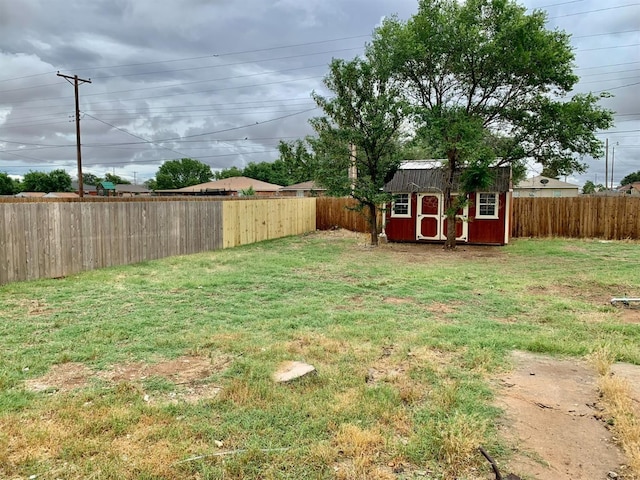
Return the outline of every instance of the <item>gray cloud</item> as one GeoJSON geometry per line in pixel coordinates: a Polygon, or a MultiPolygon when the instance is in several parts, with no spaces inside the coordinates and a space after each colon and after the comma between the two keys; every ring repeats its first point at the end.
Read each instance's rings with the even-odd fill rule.
{"type": "MultiPolygon", "coordinates": [[[[98,174],[114,170],[117,174],[140,181],[153,176],[162,161],[183,156],[197,158],[216,168],[241,167],[249,163],[276,159],[278,139],[292,140],[312,133],[307,120],[319,114],[309,96],[312,90],[323,91],[322,78],[332,57],[352,58],[362,51],[368,36],[384,16],[407,18],[417,10],[416,0],[317,0],[235,1],[227,0],[93,0],[23,0],[16,2],[0,0],[0,143],[0,171],[21,175],[30,169],[46,170],[63,167],[75,175],[75,126],[68,120],[74,109],[73,88],[56,71],[93,80],[80,86],[82,144],[85,170],[98,174]]],[[[591,14],[572,14],[610,7],[594,0],[547,7],[550,27],[566,29],[574,38],[577,73],[583,77],[576,91],[583,92],[610,89],[615,96],[602,104],[622,114],[614,130],[631,132],[606,134],[616,146],[616,179],[640,168],[637,128],[640,116],[640,100],[636,87],[623,87],[639,77],[640,59],[638,47],[621,47],[639,42],[639,7],[616,8],[591,14]]],[[[597,176],[604,179],[604,162],[585,158],[591,167],[587,175],[574,177],[578,184],[597,176]]],[[[523,3],[530,8],[554,2],[527,0],[523,3]]]]}

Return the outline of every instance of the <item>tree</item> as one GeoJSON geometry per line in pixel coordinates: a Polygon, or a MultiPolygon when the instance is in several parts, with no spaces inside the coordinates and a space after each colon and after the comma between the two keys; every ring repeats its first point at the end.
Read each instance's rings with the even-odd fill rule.
{"type": "Polygon", "coordinates": [[[227,178],[243,176],[243,171],[234,166],[227,169],[220,170],[215,172],[214,177],[217,180],[219,180],[227,178]]]}
{"type": "Polygon", "coordinates": [[[247,165],[243,171],[243,175],[247,177],[278,185],[288,185],[289,183],[283,162],[277,160],[274,162],[264,162],[256,163],[252,162],[247,165]]]}
{"type": "Polygon", "coordinates": [[[585,194],[592,194],[598,192],[604,191],[607,189],[601,184],[597,184],[597,186],[594,182],[590,181],[586,181],[585,184],[582,189],[582,193],[585,194]]]}
{"type": "Polygon", "coordinates": [[[14,180],[5,172],[0,172],[0,195],[12,195],[16,193],[14,180]]]}
{"type": "Polygon", "coordinates": [[[73,191],[71,177],[64,169],[57,169],[48,173],[37,171],[31,171],[24,175],[22,184],[24,191],[43,192],[69,192],[73,191]]]}
{"type": "MultiPolygon", "coordinates": [[[[490,183],[490,166],[511,165],[518,176],[523,173],[525,160],[533,159],[549,171],[562,175],[587,170],[580,157],[586,155],[600,157],[603,153],[602,143],[593,132],[612,126],[612,113],[596,105],[603,95],[581,94],[568,98],[568,94],[579,79],[572,71],[574,58],[567,33],[545,29],[546,14],[538,9],[529,14],[513,0],[420,0],[418,13],[406,22],[391,17],[375,32],[372,47],[378,57],[385,57],[392,74],[406,86],[406,92],[414,107],[414,120],[418,126],[418,132],[439,157],[446,159],[443,166],[447,180],[443,197],[448,226],[445,248],[455,248],[455,213],[458,208],[451,191],[456,171],[474,170],[462,187],[467,193],[490,183]]],[[[458,195],[458,201],[465,201],[465,195],[458,195]]]]}
{"type": "Polygon", "coordinates": [[[82,175],[83,181],[83,185],[91,185],[95,186],[99,184],[103,179],[93,174],[89,173],[83,173],[82,175]]]}
{"type": "Polygon", "coordinates": [[[280,155],[279,160],[283,162],[285,171],[286,171],[289,179],[288,185],[299,183],[311,180],[315,178],[318,165],[317,159],[313,152],[311,140],[308,136],[305,140],[296,140],[292,142],[288,142],[280,141],[278,148],[280,155]]]}
{"type": "Polygon", "coordinates": [[[397,153],[401,127],[406,116],[406,103],[401,96],[401,86],[393,81],[386,66],[375,56],[373,51],[368,51],[365,57],[347,61],[335,59],[331,62],[329,74],[324,79],[325,86],[333,92],[333,97],[324,97],[314,92],[313,98],[327,116],[313,119],[311,123],[318,135],[318,139],[313,140],[313,150],[321,154],[317,156],[318,166],[316,178],[319,184],[327,188],[329,194],[350,195],[358,201],[359,209],[367,211],[372,245],[378,245],[377,209],[379,205],[388,200],[388,195],[383,193],[381,189],[394,173],[399,163],[397,153]],[[357,168],[357,179],[349,179],[348,172],[351,165],[357,168]],[[355,155],[349,151],[349,143],[355,147],[355,155]]]}
{"type": "Polygon", "coordinates": [[[110,182],[116,185],[119,184],[131,184],[131,182],[115,174],[110,173],[106,172],[105,175],[104,181],[110,182]]]}
{"type": "Polygon", "coordinates": [[[210,166],[199,161],[189,158],[183,158],[179,160],[173,160],[165,162],[157,171],[155,180],[156,184],[156,189],[176,189],[207,182],[212,180],[213,176],[210,166]]]}
{"type": "Polygon", "coordinates": [[[620,182],[620,186],[624,186],[629,185],[633,183],[640,182],[640,171],[636,171],[638,172],[631,173],[624,177],[620,182]]]}

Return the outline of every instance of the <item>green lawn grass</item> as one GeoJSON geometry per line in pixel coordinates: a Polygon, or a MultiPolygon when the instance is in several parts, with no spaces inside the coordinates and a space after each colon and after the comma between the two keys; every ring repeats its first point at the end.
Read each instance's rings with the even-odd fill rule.
{"type": "Polygon", "coordinates": [[[490,377],[508,368],[508,352],[518,349],[579,358],[605,347],[619,360],[640,363],[640,324],[625,322],[623,311],[608,304],[610,297],[639,296],[639,243],[561,240],[517,240],[507,247],[483,248],[464,247],[450,254],[435,246],[390,244],[370,249],[358,235],[339,233],[294,237],[232,249],[89,272],[67,278],[0,286],[0,478],[39,478],[358,479],[415,478],[416,472],[436,478],[488,478],[489,468],[475,450],[480,443],[500,458],[508,456],[509,446],[498,436],[490,377]],[[123,365],[152,365],[186,356],[211,359],[212,375],[186,386],[163,375],[109,382],[102,374],[123,365]],[[87,383],[76,389],[33,391],[26,384],[50,372],[53,366],[78,365],[86,367],[87,383]],[[317,367],[317,374],[286,385],[275,385],[270,377],[282,361],[303,360],[317,367]],[[217,394],[186,402],[177,392],[206,385],[221,389],[217,394]]]}

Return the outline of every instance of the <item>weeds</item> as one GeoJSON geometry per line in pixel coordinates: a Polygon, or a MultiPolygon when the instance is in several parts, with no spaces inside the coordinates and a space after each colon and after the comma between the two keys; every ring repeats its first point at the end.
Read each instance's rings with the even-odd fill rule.
{"type": "MultiPolygon", "coordinates": [[[[91,272],[63,279],[0,286],[0,343],[0,478],[24,478],[48,474],[51,478],[160,479],[176,478],[275,479],[393,479],[420,469],[442,478],[466,477],[472,471],[491,474],[477,453],[478,444],[500,452],[500,439],[493,427],[497,415],[487,379],[504,368],[508,351],[517,349],[581,357],[608,344],[610,353],[600,353],[601,371],[606,371],[612,358],[640,364],[640,332],[607,304],[609,297],[633,290],[640,254],[637,244],[625,242],[520,241],[503,248],[462,248],[455,254],[444,254],[440,247],[390,245],[366,249],[352,236],[335,238],[322,234],[277,240],[244,247],[91,272]],[[316,367],[318,375],[290,385],[273,385],[270,374],[285,360],[307,361],[316,367]],[[234,455],[214,456],[223,449],[242,452],[234,455]],[[43,390],[29,388],[48,379],[43,390]],[[74,372],[74,384],[62,373],[74,372]]],[[[611,407],[616,429],[635,421],[611,407]]],[[[628,433],[630,456],[638,442],[628,433]]]]}

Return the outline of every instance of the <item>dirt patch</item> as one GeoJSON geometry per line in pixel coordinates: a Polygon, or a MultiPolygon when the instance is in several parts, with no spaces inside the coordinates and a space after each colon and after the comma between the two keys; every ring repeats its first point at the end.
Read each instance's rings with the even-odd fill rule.
{"type": "Polygon", "coordinates": [[[71,362],[68,363],[53,365],[47,374],[38,378],[26,380],[25,383],[26,389],[33,392],[42,392],[46,391],[53,392],[66,392],[74,389],[86,387],[92,374],[92,370],[80,363],[71,362]]]}
{"type": "Polygon", "coordinates": [[[456,312],[456,308],[450,304],[448,304],[437,302],[433,302],[427,306],[426,310],[433,313],[442,314],[451,314],[456,312]]]}
{"type": "MultiPolygon", "coordinates": [[[[513,355],[514,370],[499,379],[499,396],[496,404],[506,412],[499,427],[502,434],[516,449],[511,463],[503,468],[504,473],[510,472],[525,478],[533,478],[540,480],[607,479],[610,471],[623,476],[625,471],[625,459],[602,418],[597,387],[597,375],[591,366],[585,362],[577,360],[562,360],[517,351],[513,355]]],[[[620,369],[619,374],[640,381],[640,367],[629,366],[624,372],[620,369]]]]}
{"type": "Polygon", "coordinates": [[[384,303],[391,304],[397,304],[395,305],[402,304],[413,303],[414,301],[413,299],[407,298],[389,297],[385,297],[383,300],[384,303]]]}
{"type": "Polygon", "coordinates": [[[232,357],[224,356],[213,358],[198,356],[184,356],[176,359],[150,364],[140,362],[113,366],[111,369],[96,372],[79,363],[67,363],[53,366],[47,374],[39,378],[27,380],[24,384],[28,390],[35,392],[67,392],[75,389],[87,387],[92,379],[98,379],[111,384],[123,382],[138,384],[144,393],[144,382],[154,378],[162,378],[173,384],[175,388],[159,393],[144,394],[146,401],[167,401],[172,402],[180,399],[192,403],[202,399],[213,398],[220,390],[219,386],[210,384],[207,380],[212,374],[226,370],[232,361],[232,357]]]}
{"type": "Polygon", "coordinates": [[[632,304],[626,305],[619,305],[618,307],[620,310],[620,318],[623,323],[630,323],[635,324],[640,323],[640,304],[636,302],[632,304]]]}

